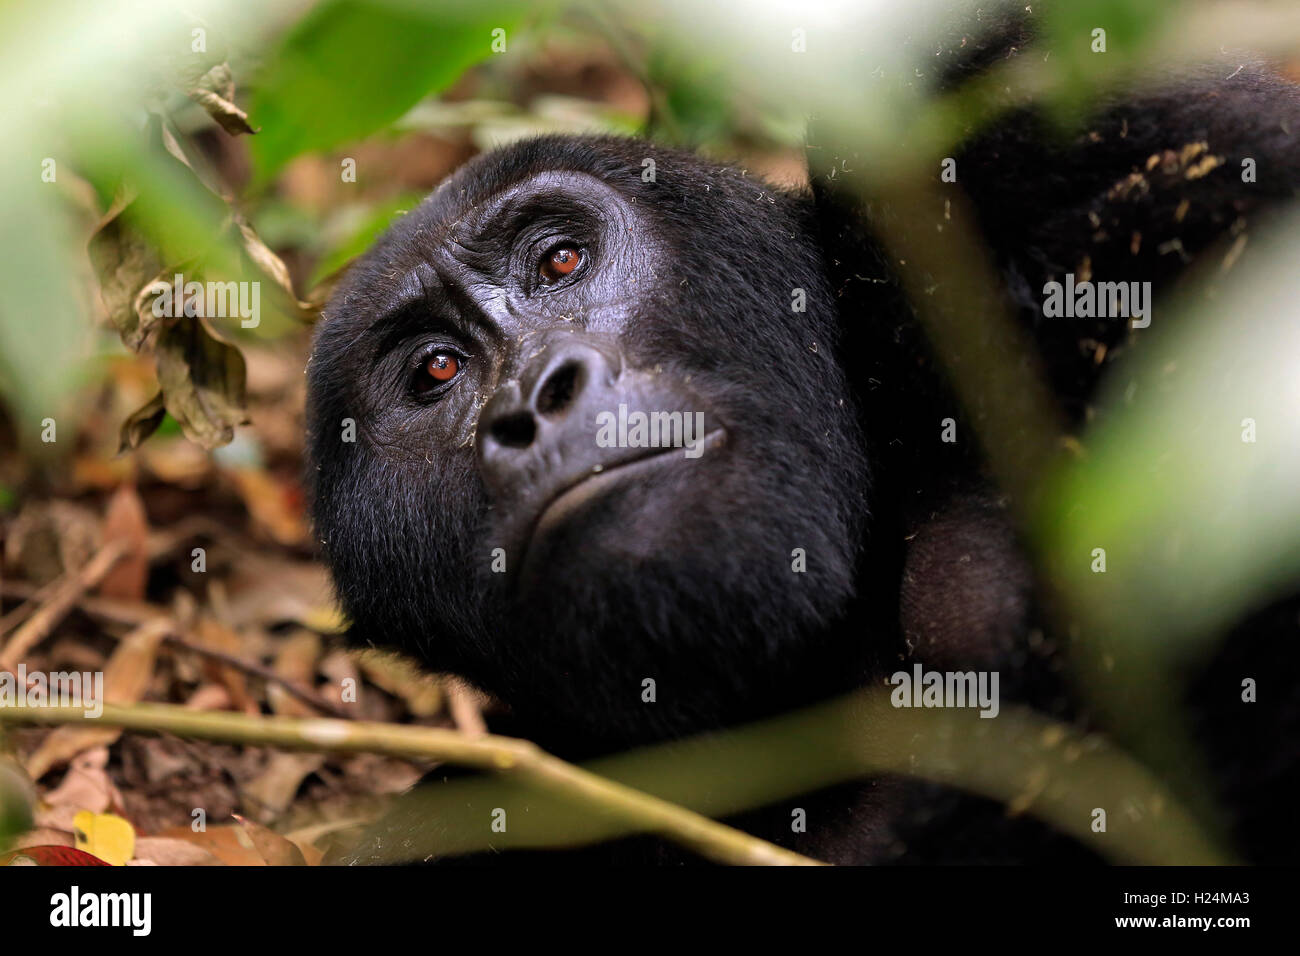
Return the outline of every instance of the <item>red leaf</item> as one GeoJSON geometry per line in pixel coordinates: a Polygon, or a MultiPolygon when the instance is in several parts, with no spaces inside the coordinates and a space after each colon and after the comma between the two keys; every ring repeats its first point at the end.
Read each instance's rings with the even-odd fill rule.
{"type": "Polygon", "coordinates": [[[0,855],[0,866],[8,865],[18,856],[27,857],[42,866],[110,866],[106,862],[84,851],[70,847],[55,845],[44,845],[24,848],[0,855]]]}

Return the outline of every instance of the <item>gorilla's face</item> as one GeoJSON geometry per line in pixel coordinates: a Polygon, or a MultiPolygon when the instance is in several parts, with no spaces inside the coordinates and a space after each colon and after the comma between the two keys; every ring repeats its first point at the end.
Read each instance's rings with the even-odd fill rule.
{"type": "Polygon", "coordinates": [[[729,718],[801,669],[836,666],[831,654],[816,662],[826,634],[850,597],[866,493],[863,449],[835,347],[835,319],[804,202],[731,171],[633,141],[545,139],[479,157],[394,227],[352,271],[327,308],[308,371],[315,520],[342,599],[359,638],[412,649],[435,667],[462,673],[537,720],[610,740],[644,739],[729,718]],[[642,701],[645,679],[656,680],[655,703],[642,701]]]}

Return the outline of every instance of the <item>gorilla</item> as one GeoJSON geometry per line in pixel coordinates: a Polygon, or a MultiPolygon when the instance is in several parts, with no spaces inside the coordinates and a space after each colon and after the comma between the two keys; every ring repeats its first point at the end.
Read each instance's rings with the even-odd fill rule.
{"type": "Polygon", "coordinates": [[[632,141],[543,138],[473,161],[384,237],[338,291],[318,335],[310,367],[317,526],[357,639],[402,645],[438,668],[462,675],[499,696],[538,738],[608,750],[731,723],[822,695],[849,669],[860,641],[845,613],[852,600],[866,508],[866,455],[845,373],[835,357],[836,313],[807,204],[704,161],[632,141]],[[601,447],[597,416],[620,408],[704,423],[698,447],[601,447]],[[641,703],[644,678],[663,688],[656,707],[641,703]],[[807,574],[791,575],[791,550],[809,554],[807,574]],[[789,313],[793,288],[806,292],[807,313],[789,313]],[[657,183],[641,181],[646,156],[658,163],[657,183]],[[356,444],[340,442],[344,419],[356,421],[356,444]]]}
{"type": "MultiPolygon", "coordinates": [[[[1004,691],[1065,717],[1074,715],[1054,643],[1031,638],[1042,626],[1033,570],[978,451],[940,443],[938,422],[972,418],[955,400],[903,290],[906,265],[891,260],[874,235],[884,207],[867,204],[826,171],[851,167],[831,150],[810,149],[813,190],[775,188],[735,168],[635,139],[545,136],[476,157],[388,231],[350,271],[325,309],[308,369],[310,478],[314,523],[356,642],[398,647],[491,693],[509,709],[507,728],[572,761],[741,724],[859,688],[908,662],[1002,670],[1004,691]]],[[[1055,395],[1076,426],[1109,363],[1096,361],[1099,345],[1125,352],[1127,322],[1044,322],[1039,290],[1089,256],[1094,276],[1154,282],[1157,297],[1237,223],[1291,196],[1300,180],[1300,101],[1293,86],[1257,65],[1233,72],[1215,68],[1100,105],[1085,135],[1062,140],[1029,108],[1012,112],[960,147],[961,188],[1002,277],[1006,302],[1032,336],[1055,395]],[[1224,166],[1192,181],[1147,159],[1203,141],[1224,166]],[[1236,174],[1245,155],[1269,169],[1268,184],[1244,184],[1236,174]],[[1122,203],[1113,189],[1138,172],[1148,188],[1122,203]],[[1176,233],[1180,255],[1158,251],[1176,233]]],[[[926,784],[871,780],[829,789],[816,798],[836,825],[801,843],[790,831],[788,809],[740,824],[784,845],[840,862],[1095,859],[1089,852],[992,804],[926,784]]],[[[1229,785],[1249,788],[1264,779],[1296,790],[1296,760],[1239,744],[1210,749],[1234,767],[1229,785]]],[[[1260,668],[1294,666],[1295,603],[1271,610],[1250,647],[1260,668]]],[[[1269,860],[1295,853],[1297,834],[1262,830],[1257,821],[1238,832],[1247,852],[1269,860]]],[[[676,860],[658,841],[632,840],[604,859],[676,860]]],[[[1300,701],[1290,700],[1269,733],[1294,733],[1300,701]]],[[[1017,45],[1015,36],[969,54],[986,60],[1017,45]]],[[[921,235],[933,221],[901,223],[921,235]]]]}

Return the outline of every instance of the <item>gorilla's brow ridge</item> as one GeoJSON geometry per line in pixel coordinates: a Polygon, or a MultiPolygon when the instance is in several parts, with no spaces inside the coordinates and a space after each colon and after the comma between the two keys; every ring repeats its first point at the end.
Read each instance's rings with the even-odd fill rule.
{"type": "Polygon", "coordinates": [[[382,296],[382,302],[375,307],[376,318],[359,331],[362,336],[384,335],[387,329],[412,315],[412,307],[431,299],[431,290],[421,272],[433,270],[419,263],[415,268],[403,274],[391,291],[382,296]]]}
{"type": "Polygon", "coordinates": [[[467,298],[455,282],[444,277],[436,267],[422,261],[406,274],[378,311],[378,317],[359,333],[359,337],[378,341],[380,352],[411,332],[434,326],[445,327],[463,338],[470,338],[469,323],[480,325],[490,335],[498,332],[493,323],[476,309],[463,307],[463,300],[467,298]]]}

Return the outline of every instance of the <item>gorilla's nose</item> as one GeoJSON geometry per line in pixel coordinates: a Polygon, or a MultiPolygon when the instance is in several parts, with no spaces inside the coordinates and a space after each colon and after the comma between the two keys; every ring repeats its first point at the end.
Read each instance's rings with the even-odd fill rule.
{"type": "Polygon", "coordinates": [[[604,452],[596,443],[596,416],[619,405],[618,381],[622,364],[617,348],[591,338],[566,333],[543,341],[515,379],[504,383],[480,413],[476,442],[481,472],[492,496],[517,501],[546,496],[599,468],[604,452]]]}

